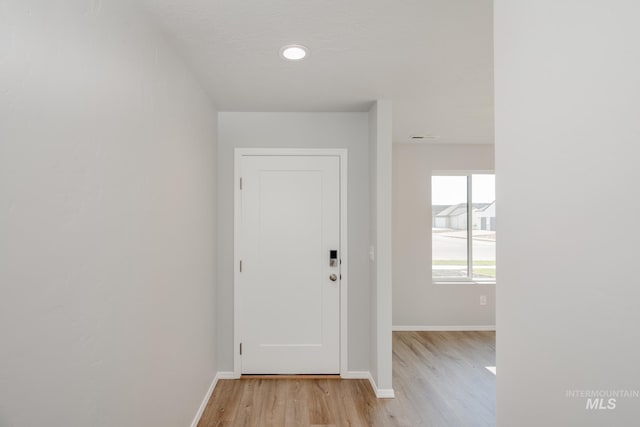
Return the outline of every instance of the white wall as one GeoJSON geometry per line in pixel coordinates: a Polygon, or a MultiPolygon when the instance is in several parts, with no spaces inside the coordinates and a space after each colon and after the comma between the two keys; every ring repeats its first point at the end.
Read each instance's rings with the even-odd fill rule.
{"type": "Polygon", "coordinates": [[[1,1],[0,7],[0,426],[185,426],[190,423],[216,371],[214,302],[215,268],[215,111],[201,90],[154,29],[128,1],[19,1],[1,1]]]}
{"type": "Polygon", "coordinates": [[[640,398],[618,398],[614,410],[586,410],[586,398],[566,398],[566,390],[640,390],[640,308],[640,283],[637,272],[640,228],[635,225],[603,223],[603,219],[620,210],[637,217],[640,207],[639,191],[640,91],[640,57],[638,53],[640,2],[619,0],[615,1],[495,0],[496,113],[496,163],[499,222],[498,261],[497,426],[600,426],[617,427],[637,425],[640,418],[640,398]]]}
{"type": "MultiPolygon", "coordinates": [[[[495,326],[495,285],[459,284],[433,284],[431,264],[432,254],[431,175],[434,170],[494,170],[494,150],[492,145],[398,144],[394,144],[393,153],[393,326],[399,329],[417,329],[435,327],[495,326]],[[487,296],[487,306],[479,306],[480,295],[487,296]]],[[[497,238],[501,240],[501,229],[497,238]]],[[[497,265],[499,277],[501,267],[497,265]]]]}
{"type": "Polygon", "coordinates": [[[392,378],[392,269],[392,118],[392,105],[390,100],[379,100],[374,103],[369,112],[369,137],[370,153],[369,158],[370,202],[369,209],[371,217],[369,236],[373,257],[370,261],[371,288],[370,303],[371,342],[370,346],[371,374],[376,384],[378,397],[393,397],[392,378]]]}
{"type": "Polygon", "coordinates": [[[368,120],[367,113],[258,113],[220,112],[219,116],[218,191],[219,196],[218,215],[219,238],[218,243],[218,340],[220,371],[233,371],[233,245],[233,206],[234,184],[233,179],[234,149],[260,147],[285,148],[348,148],[348,234],[349,256],[348,329],[349,344],[348,353],[348,369],[352,371],[369,371],[369,265],[368,256],[369,234],[369,215],[368,120]]]}

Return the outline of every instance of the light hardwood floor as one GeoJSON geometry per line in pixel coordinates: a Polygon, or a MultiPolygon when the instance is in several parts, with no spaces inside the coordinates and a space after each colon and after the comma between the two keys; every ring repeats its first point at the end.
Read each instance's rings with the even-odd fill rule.
{"type": "Polygon", "coordinates": [[[288,378],[284,379],[258,378],[219,381],[200,421],[199,427],[230,426],[418,426],[440,427],[495,426],[495,377],[486,367],[495,365],[495,332],[393,332],[393,384],[396,394],[396,399],[376,399],[367,380],[345,380],[333,378],[309,379],[288,378]]]}

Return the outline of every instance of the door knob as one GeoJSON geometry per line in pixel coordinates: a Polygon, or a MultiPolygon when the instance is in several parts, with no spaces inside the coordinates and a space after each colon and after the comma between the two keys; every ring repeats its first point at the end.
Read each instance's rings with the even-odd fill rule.
{"type": "Polygon", "coordinates": [[[335,282],[337,279],[337,275],[335,274],[331,274],[329,277],[330,280],[335,282]]]}

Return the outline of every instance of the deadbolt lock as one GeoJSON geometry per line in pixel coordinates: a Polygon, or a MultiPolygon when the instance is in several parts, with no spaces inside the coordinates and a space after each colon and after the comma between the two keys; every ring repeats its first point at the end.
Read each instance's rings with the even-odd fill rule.
{"type": "Polygon", "coordinates": [[[335,274],[331,274],[329,277],[330,280],[335,282],[337,279],[337,275],[335,274]]]}
{"type": "Polygon", "coordinates": [[[330,250],[330,257],[329,255],[330,261],[330,267],[337,267],[338,265],[338,251],[336,250],[330,250]]]}

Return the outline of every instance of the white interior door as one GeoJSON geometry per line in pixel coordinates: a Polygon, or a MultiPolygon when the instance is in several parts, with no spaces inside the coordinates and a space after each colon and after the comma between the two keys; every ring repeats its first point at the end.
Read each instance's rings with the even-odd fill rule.
{"type": "Polygon", "coordinates": [[[237,278],[239,336],[242,347],[241,370],[243,374],[338,374],[340,370],[340,159],[336,156],[259,156],[243,155],[240,162],[242,185],[240,192],[238,235],[238,257],[242,262],[237,278]],[[331,262],[331,251],[337,251],[336,262],[331,262]]]}

